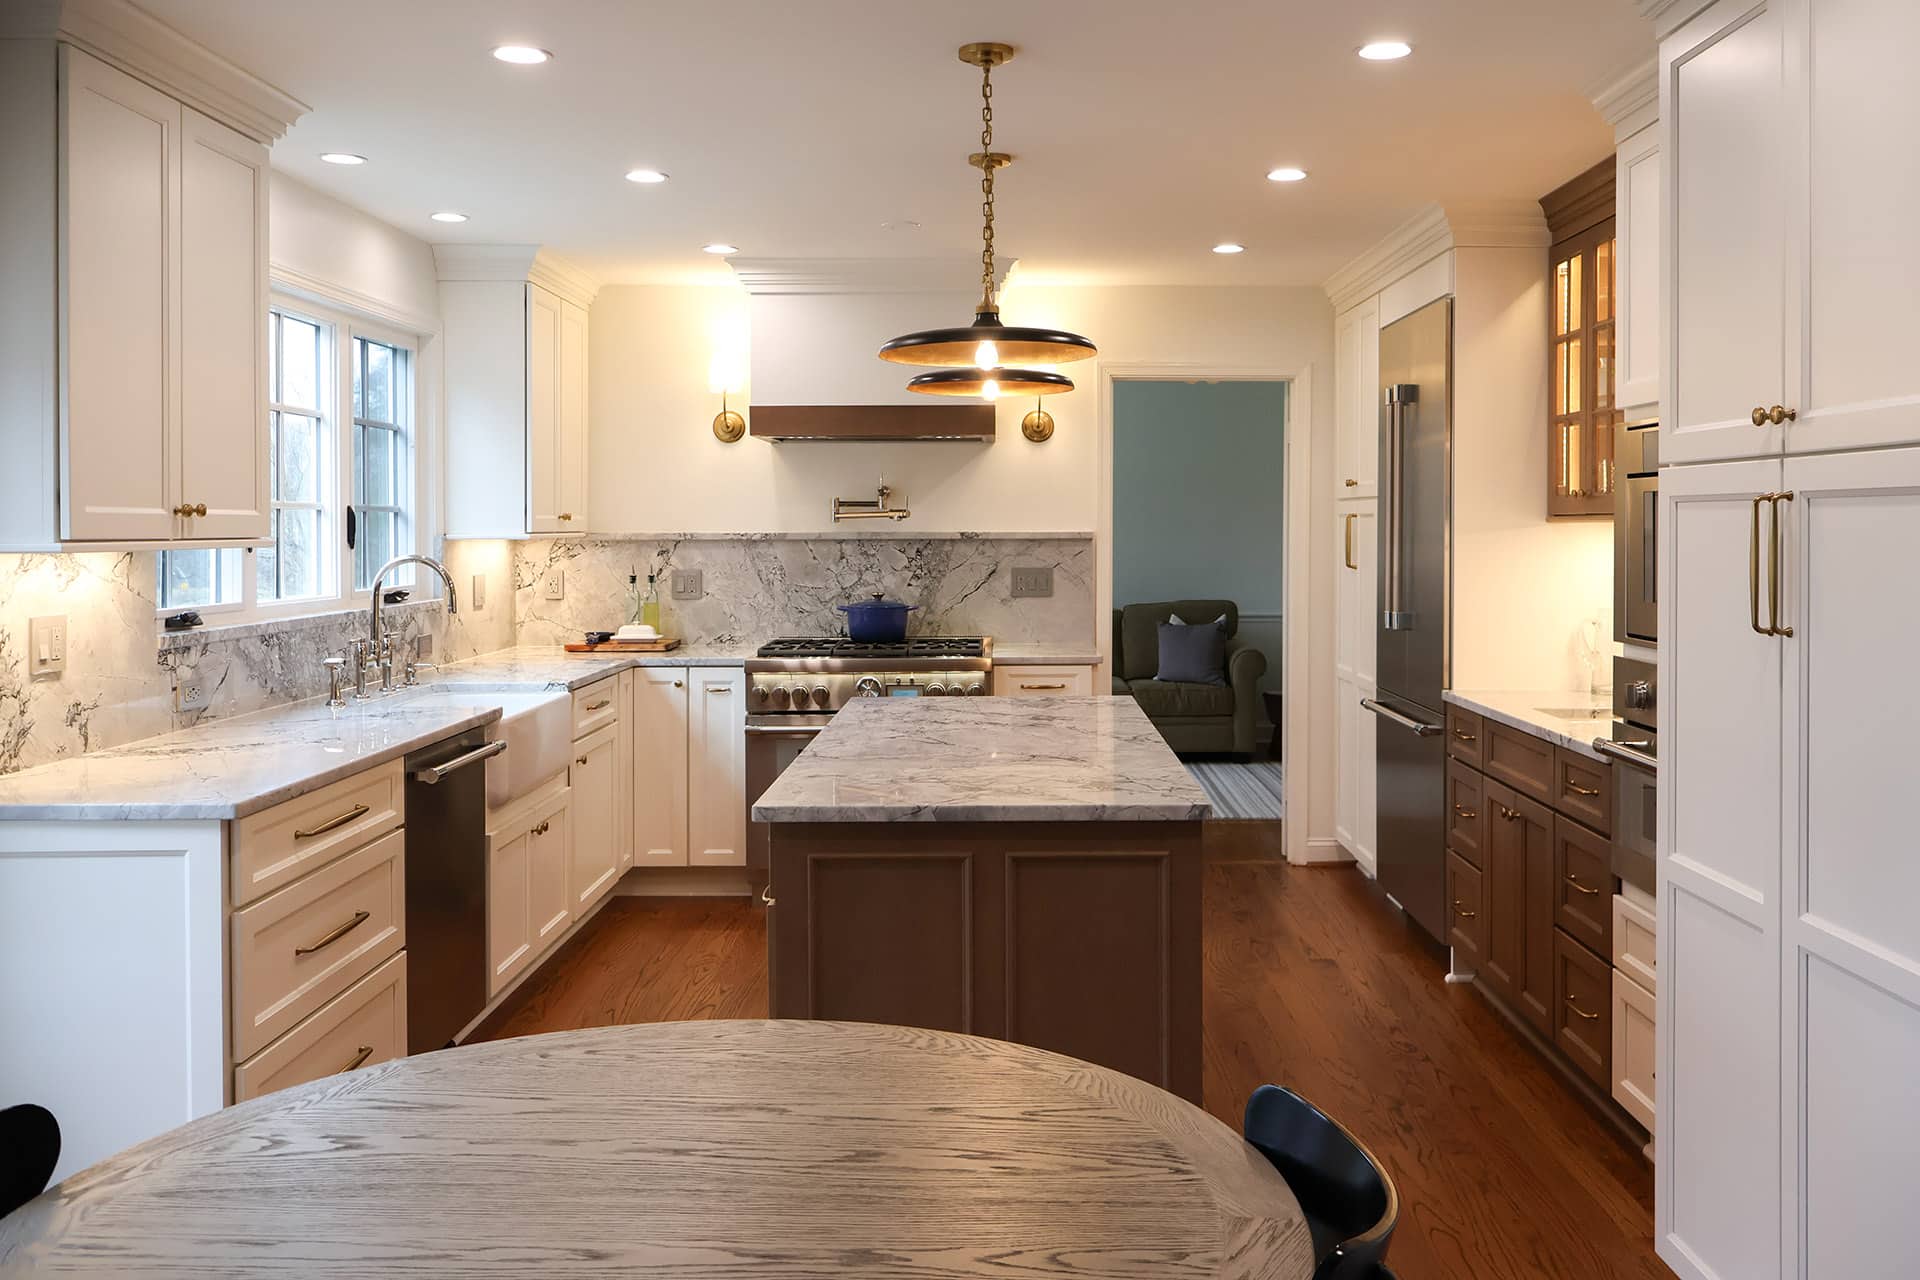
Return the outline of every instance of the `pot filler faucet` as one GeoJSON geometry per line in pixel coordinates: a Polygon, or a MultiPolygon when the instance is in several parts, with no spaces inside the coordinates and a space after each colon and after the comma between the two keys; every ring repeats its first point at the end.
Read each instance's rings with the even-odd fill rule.
{"type": "MultiPolygon", "coordinates": [[[[331,674],[329,706],[345,705],[341,683],[343,672],[353,681],[355,699],[372,697],[367,688],[370,670],[377,670],[380,676],[379,693],[394,692],[394,664],[391,639],[383,624],[384,580],[391,571],[404,564],[417,563],[433,571],[445,585],[447,610],[450,615],[458,613],[456,588],[449,572],[442,563],[430,557],[410,554],[393,558],[381,567],[373,579],[368,638],[349,642],[345,655],[327,659],[325,663],[331,674]]],[[[417,670],[422,664],[409,657],[403,664],[403,685],[415,685],[417,670]]]]}

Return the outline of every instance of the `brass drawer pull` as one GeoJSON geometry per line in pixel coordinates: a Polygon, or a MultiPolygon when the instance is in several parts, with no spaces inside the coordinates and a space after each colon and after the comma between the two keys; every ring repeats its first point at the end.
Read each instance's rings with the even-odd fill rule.
{"type": "Polygon", "coordinates": [[[1454,911],[1457,916],[1463,919],[1471,919],[1477,917],[1477,912],[1466,910],[1460,901],[1455,900],[1453,904],[1454,911]]]}
{"type": "Polygon", "coordinates": [[[1510,822],[1519,820],[1522,816],[1519,811],[1509,808],[1503,804],[1496,802],[1496,806],[1502,819],[1510,822]]]}
{"type": "Polygon", "coordinates": [[[1465,820],[1470,821],[1477,819],[1479,815],[1477,811],[1468,809],[1458,804],[1454,804],[1453,809],[1456,815],[1465,820]]]}
{"type": "Polygon", "coordinates": [[[586,766],[589,762],[589,758],[585,756],[576,757],[575,764],[579,766],[586,766]]]}
{"type": "Polygon", "coordinates": [[[709,685],[706,691],[710,694],[727,694],[731,692],[731,687],[724,685],[709,685]]]}
{"type": "Polygon", "coordinates": [[[584,709],[589,712],[594,712],[602,710],[612,705],[612,699],[609,698],[588,704],[584,709]]]}
{"type": "Polygon", "coordinates": [[[1358,515],[1350,513],[1344,516],[1344,565],[1350,570],[1355,570],[1359,568],[1354,556],[1354,528],[1358,515]]]}
{"type": "Polygon", "coordinates": [[[1020,689],[1037,691],[1052,690],[1062,690],[1068,688],[1067,684],[1062,682],[1048,683],[1024,683],[1020,685],[1020,689]]]}
{"type": "Polygon", "coordinates": [[[370,913],[364,909],[356,912],[352,918],[331,930],[325,935],[311,944],[293,949],[296,956],[304,956],[318,952],[347,935],[370,918],[370,913]]]}
{"type": "Polygon", "coordinates": [[[1587,1012],[1581,1009],[1573,996],[1567,996],[1564,1003],[1579,1017],[1585,1020],[1598,1020],[1600,1014],[1587,1012]]]}
{"type": "Polygon", "coordinates": [[[370,1057],[373,1050],[373,1045],[361,1045],[355,1056],[334,1072],[335,1075],[351,1071],[359,1067],[370,1057]]]}
{"type": "Polygon", "coordinates": [[[538,825],[530,830],[529,834],[535,836],[543,836],[549,833],[551,825],[551,819],[544,820],[538,825]]]}
{"type": "Polygon", "coordinates": [[[1577,795],[1589,797],[1598,797],[1601,793],[1599,789],[1589,788],[1568,780],[1567,789],[1577,795]]]}
{"type": "Polygon", "coordinates": [[[1569,873],[1564,878],[1567,883],[1580,893],[1588,895],[1598,895],[1601,890],[1583,885],[1574,874],[1569,873]]]}
{"type": "Polygon", "coordinates": [[[315,827],[308,829],[296,829],[292,835],[296,840],[312,838],[329,832],[348,824],[371,811],[368,805],[361,803],[355,805],[349,810],[315,827]]]}
{"type": "Polygon", "coordinates": [[[1477,735],[1464,732],[1456,728],[1451,731],[1454,737],[1458,740],[1465,743],[1477,742],[1477,735]]]}

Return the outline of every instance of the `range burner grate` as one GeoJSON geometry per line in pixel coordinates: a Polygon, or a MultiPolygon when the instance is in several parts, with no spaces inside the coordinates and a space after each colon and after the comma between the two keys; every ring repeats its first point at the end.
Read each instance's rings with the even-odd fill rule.
{"type": "Polygon", "coordinates": [[[982,637],[911,637],[901,642],[858,642],[839,637],[785,637],[772,640],[759,648],[758,657],[765,658],[897,659],[938,659],[981,658],[985,652],[985,643],[982,637]]]}

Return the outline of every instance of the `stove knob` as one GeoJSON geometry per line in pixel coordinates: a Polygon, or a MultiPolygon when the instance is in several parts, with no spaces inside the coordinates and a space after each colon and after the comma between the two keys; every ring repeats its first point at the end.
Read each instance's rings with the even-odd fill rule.
{"type": "Polygon", "coordinates": [[[806,686],[793,686],[791,690],[792,705],[796,709],[803,709],[808,705],[809,695],[806,686]]]}
{"type": "Polygon", "coordinates": [[[936,680],[927,682],[923,690],[924,696],[944,696],[948,691],[946,685],[936,680]]]}
{"type": "Polygon", "coordinates": [[[815,685],[812,691],[812,696],[815,707],[821,710],[829,710],[831,697],[829,688],[825,684],[815,685]]]}
{"type": "Polygon", "coordinates": [[[763,685],[756,684],[753,691],[755,704],[765,706],[769,700],[769,691],[767,687],[763,685]]]}
{"type": "Polygon", "coordinates": [[[870,698],[886,697],[882,683],[876,676],[867,675],[859,677],[855,683],[855,695],[859,697],[870,698]]]}
{"type": "Polygon", "coordinates": [[[790,688],[783,686],[776,686],[771,691],[771,697],[772,705],[777,709],[784,709],[788,707],[790,699],[790,688]]]}
{"type": "Polygon", "coordinates": [[[973,696],[984,695],[986,691],[984,684],[980,682],[975,682],[968,685],[965,690],[966,695],[973,696]]]}

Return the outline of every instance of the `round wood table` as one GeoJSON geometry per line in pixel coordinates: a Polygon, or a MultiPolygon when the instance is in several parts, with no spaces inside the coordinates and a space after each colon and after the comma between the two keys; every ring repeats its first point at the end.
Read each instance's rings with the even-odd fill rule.
{"type": "Polygon", "coordinates": [[[1126,1075],[1028,1047],[953,1034],[873,1024],[741,1020],[629,1026],[514,1039],[403,1059],[283,1091],[202,1118],[80,1172],[0,1223],[0,1273],[223,1276],[452,1275],[847,1276],[1308,1277],[1309,1233],[1286,1183],[1240,1136],[1189,1103],[1126,1075]]]}

